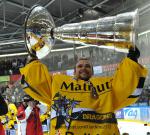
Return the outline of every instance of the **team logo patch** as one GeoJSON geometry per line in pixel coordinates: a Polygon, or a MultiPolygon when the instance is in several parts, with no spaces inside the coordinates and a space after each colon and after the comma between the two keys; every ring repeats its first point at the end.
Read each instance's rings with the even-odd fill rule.
{"type": "Polygon", "coordinates": [[[59,129],[63,123],[64,124],[65,124],[67,129],[71,128],[70,127],[71,121],[73,119],[78,119],[74,117],[75,118],[72,118],[73,108],[74,108],[78,105],[79,105],[81,101],[79,101],[72,99],[67,99],[66,96],[62,96],[59,92],[57,93],[56,93],[53,99],[54,103],[55,104],[52,104],[51,108],[56,112],[56,116],[57,120],[55,129],[59,129]]]}

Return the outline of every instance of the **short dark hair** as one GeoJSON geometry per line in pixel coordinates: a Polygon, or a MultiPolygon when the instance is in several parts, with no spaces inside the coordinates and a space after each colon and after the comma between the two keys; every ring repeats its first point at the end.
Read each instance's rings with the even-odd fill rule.
{"type": "Polygon", "coordinates": [[[78,60],[78,61],[83,60],[89,60],[89,61],[91,60],[87,57],[80,57],[78,60]]]}
{"type": "Polygon", "coordinates": [[[78,62],[82,60],[86,60],[90,61],[90,59],[86,57],[80,57],[79,59],[78,57],[77,63],[76,61],[74,69],[76,69],[76,66],[78,62]]]}

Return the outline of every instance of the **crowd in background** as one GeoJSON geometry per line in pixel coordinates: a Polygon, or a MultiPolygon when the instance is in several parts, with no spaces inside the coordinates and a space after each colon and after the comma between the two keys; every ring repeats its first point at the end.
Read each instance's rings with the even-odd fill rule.
{"type": "Polygon", "coordinates": [[[5,59],[1,59],[0,62],[0,74],[1,76],[5,75],[18,74],[19,74],[19,68],[24,66],[26,61],[26,58],[17,58],[9,59],[11,58],[7,58],[5,59]]]}
{"type": "Polygon", "coordinates": [[[1,89],[1,93],[0,93],[3,97],[4,95],[4,98],[8,99],[9,101],[15,103],[17,105],[20,103],[22,98],[25,94],[21,88],[19,87],[11,87],[8,85],[4,86],[2,86],[1,89]]]}
{"type": "MultiPolygon", "coordinates": [[[[58,71],[63,70],[70,69],[74,68],[76,62],[79,57],[85,57],[90,58],[93,63],[94,66],[99,65],[106,65],[111,63],[111,64],[119,62],[119,61],[126,55],[122,53],[118,53],[112,50],[110,51],[103,50],[96,48],[89,48],[91,47],[83,49],[78,50],[77,49],[75,53],[72,49],[72,51],[65,52],[67,51],[59,52],[55,52],[51,53],[48,57],[46,57],[41,61],[45,64],[46,64],[50,71],[58,71]]],[[[19,68],[24,66],[26,62],[26,57],[28,56],[21,56],[17,57],[0,58],[0,76],[9,75],[19,74],[19,68]]]]}
{"type": "Polygon", "coordinates": [[[46,134],[48,132],[49,122],[48,124],[49,116],[49,107],[48,109],[46,105],[39,103],[41,102],[36,101],[29,96],[30,95],[25,95],[22,97],[22,101],[15,103],[10,99],[6,96],[3,95],[8,107],[8,111],[7,114],[0,116],[0,121],[3,125],[4,131],[5,129],[5,134],[2,135],[26,135],[25,131],[26,132],[29,132],[26,134],[34,134],[34,132],[38,132],[39,134],[39,131],[44,133],[46,130],[46,134]],[[38,127],[36,128],[31,128],[32,126],[36,127],[38,124],[38,127]],[[24,96],[29,97],[25,100],[24,96]],[[23,128],[21,128],[21,126],[23,123],[23,128]],[[42,128],[42,125],[45,126],[42,128]],[[21,108],[23,107],[24,109],[21,108]],[[46,128],[44,128],[45,127],[46,125],[46,128]],[[27,117],[24,117],[25,116],[27,117]]]}

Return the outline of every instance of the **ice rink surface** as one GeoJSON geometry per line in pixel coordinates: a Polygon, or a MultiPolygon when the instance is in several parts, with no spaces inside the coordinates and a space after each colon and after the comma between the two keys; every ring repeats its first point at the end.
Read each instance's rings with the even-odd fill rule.
{"type": "Polygon", "coordinates": [[[139,121],[132,121],[122,120],[118,120],[118,125],[121,135],[123,135],[121,134],[125,132],[129,133],[129,135],[150,135],[150,133],[148,134],[146,133],[149,132],[150,132],[150,128],[150,124],[146,124],[139,121]]]}

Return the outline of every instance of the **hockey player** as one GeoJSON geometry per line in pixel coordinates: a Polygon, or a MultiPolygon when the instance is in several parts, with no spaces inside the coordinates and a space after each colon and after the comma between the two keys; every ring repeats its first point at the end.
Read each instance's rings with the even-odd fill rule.
{"type": "Polygon", "coordinates": [[[23,77],[24,88],[25,92],[37,100],[47,103],[51,108],[51,125],[50,134],[52,135],[56,134],[65,135],[120,135],[117,125],[117,121],[115,117],[115,111],[133,103],[137,100],[141,93],[147,73],[147,69],[140,65],[137,61],[140,55],[140,50],[131,48],[127,56],[120,64],[113,76],[97,77],[93,77],[93,67],[90,61],[86,58],[80,58],[75,67],[74,77],[65,75],[58,74],[53,76],[49,73],[47,67],[40,62],[37,58],[32,56],[33,60],[20,70],[23,77]]]}

